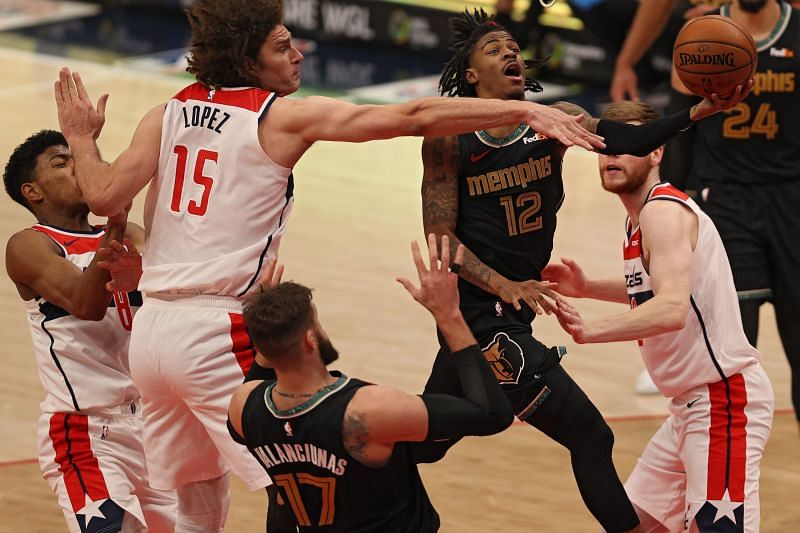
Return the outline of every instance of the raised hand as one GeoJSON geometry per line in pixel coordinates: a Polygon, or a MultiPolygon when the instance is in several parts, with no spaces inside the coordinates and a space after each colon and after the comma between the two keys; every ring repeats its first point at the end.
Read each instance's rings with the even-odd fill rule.
{"type": "Polygon", "coordinates": [[[137,289],[142,273],[142,262],[141,255],[130,239],[125,238],[122,244],[116,240],[112,240],[108,247],[98,248],[97,253],[102,260],[98,261],[97,266],[110,272],[112,279],[106,283],[106,289],[110,292],[129,292],[137,289]]]}
{"type": "Polygon", "coordinates": [[[537,132],[557,140],[567,147],[577,145],[591,151],[605,148],[603,137],[590,132],[580,125],[584,115],[572,116],[554,107],[537,104],[530,104],[534,106],[526,122],[537,132]]]}
{"type": "Polygon", "coordinates": [[[463,245],[459,245],[452,266],[450,260],[449,237],[442,235],[442,250],[440,255],[437,248],[436,235],[432,233],[428,236],[429,264],[426,268],[417,241],[411,243],[412,254],[419,278],[420,285],[419,289],[409,280],[405,278],[397,278],[413,298],[427,309],[437,320],[460,316],[458,291],[457,287],[458,271],[463,263],[464,251],[463,245]]]}
{"type": "Polygon", "coordinates": [[[733,108],[748,97],[754,85],[754,78],[750,78],[746,84],[737,86],[732,95],[726,99],[721,99],[716,93],[712,94],[710,98],[705,98],[699,103],[691,108],[690,116],[693,121],[697,121],[717,113],[723,111],[733,108]]]}
{"type": "Polygon", "coordinates": [[[109,94],[103,94],[98,100],[96,109],[92,102],[78,72],[73,73],[66,67],[59,71],[59,80],[55,82],[55,98],[57,106],[60,130],[68,141],[72,138],[91,136],[92,139],[97,139],[101,132],[105,121],[105,109],[109,94]]]}
{"type": "Polygon", "coordinates": [[[587,279],[582,269],[574,260],[567,258],[561,258],[561,263],[550,263],[542,270],[542,279],[553,283],[550,288],[554,291],[564,296],[584,298],[587,284],[587,279]]]}

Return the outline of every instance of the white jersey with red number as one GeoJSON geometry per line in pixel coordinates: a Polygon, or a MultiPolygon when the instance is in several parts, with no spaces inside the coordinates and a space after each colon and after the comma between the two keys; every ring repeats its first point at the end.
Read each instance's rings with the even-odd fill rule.
{"type": "MultiPolygon", "coordinates": [[[[99,321],[82,320],[70,315],[67,311],[40,297],[25,301],[39,375],[46,393],[41,409],[46,413],[80,412],[94,414],[114,413],[113,408],[134,404],[140,395],[131,378],[128,363],[128,348],[134,312],[141,304],[141,294],[137,292],[115,294],[103,319],[99,321]]],[[[65,258],[82,270],[90,264],[105,232],[103,227],[91,232],[68,231],[37,223],[31,229],[44,233],[56,242],[65,258]]]]}
{"type": "Polygon", "coordinates": [[[254,286],[266,261],[276,254],[293,205],[293,182],[291,170],[274,163],[263,151],[258,134],[259,123],[277,97],[275,93],[253,88],[211,90],[196,82],[179,93],[167,104],[163,120],[159,167],[147,194],[145,213],[147,242],[140,288],[143,292],[179,292],[242,297],[254,286]]]}
{"type": "MultiPolygon", "coordinates": [[[[675,201],[689,208],[698,217],[698,236],[694,252],[690,306],[686,324],[681,330],[654,336],[638,341],[645,365],[659,390],[667,397],[672,397],[700,385],[714,383],[736,374],[746,367],[760,361],[760,353],[750,345],[744,333],[730,265],[720,237],[710,218],[686,195],[668,183],[661,183],[651,190],[646,201],[675,201]]],[[[642,261],[642,240],[646,238],[639,227],[632,227],[629,218],[626,222],[626,240],[624,244],[625,276],[631,308],[642,304],[654,296],[650,277],[642,261]]]]}

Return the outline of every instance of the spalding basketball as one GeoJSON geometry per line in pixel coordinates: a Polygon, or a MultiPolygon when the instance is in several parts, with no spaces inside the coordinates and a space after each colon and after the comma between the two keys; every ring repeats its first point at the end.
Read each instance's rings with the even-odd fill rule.
{"type": "Polygon", "coordinates": [[[699,96],[708,97],[715,92],[722,100],[730,97],[738,85],[745,85],[755,72],[757,64],[757,51],[755,43],[749,32],[738,23],[730,18],[717,15],[697,17],[686,23],[678,34],[674,47],[673,60],[678,76],[688,89],[699,96]]]}

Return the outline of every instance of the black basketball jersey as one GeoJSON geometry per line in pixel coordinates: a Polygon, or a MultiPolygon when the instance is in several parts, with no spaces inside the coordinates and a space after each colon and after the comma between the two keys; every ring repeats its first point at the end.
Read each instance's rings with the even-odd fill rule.
{"type": "MultiPolygon", "coordinates": [[[[562,175],[562,158],[558,142],[533,131],[527,125],[523,125],[505,139],[490,138],[484,131],[460,135],[459,209],[455,234],[481,261],[502,275],[514,281],[540,279],[542,270],[549,261],[556,227],[556,216],[564,198],[562,175]]],[[[470,285],[463,281],[462,287],[470,285]]]]}
{"type": "Polygon", "coordinates": [[[339,379],[296,408],[286,411],[278,410],[271,398],[275,382],[265,382],[254,389],[245,403],[242,424],[247,447],[266,470],[294,514],[302,532],[323,531],[333,533],[425,533],[439,531],[439,518],[428,497],[407,443],[396,443],[390,461],[381,468],[372,468],[362,465],[348,453],[343,444],[342,429],[345,410],[354,393],[368,383],[333,372],[339,379]]]}
{"type": "MultiPolygon", "coordinates": [[[[797,91],[797,83],[800,76],[800,10],[781,2],[781,17],[772,33],[765,39],[757,42],[758,62],[754,88],[746,100],[727,112],[717,114],[697,123],[698,135],[694,154],[693,177],[700,183],[719,181],[731,181],[748,184],[770,183],[800,179],[800,95],[797,91]]],[[[721,15],[730,16],[730,6],[723,6],[720,10],[721,15]]]]}

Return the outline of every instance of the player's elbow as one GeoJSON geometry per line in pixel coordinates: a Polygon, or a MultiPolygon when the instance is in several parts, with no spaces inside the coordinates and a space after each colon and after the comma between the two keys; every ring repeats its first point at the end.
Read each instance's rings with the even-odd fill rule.
{"type": "Polygon", "coordinates": [[[84,198],[92,213],[98,216],[106,217],[115,215],[121,211],[122,207],[117,206],[116,203],[101,195],[90,195],[84,194],[84,198]]]}
{"type": "Polygon", "coordinates": [[[482,435],[490,435],[499,433],[510,427],[514,420],[514,415],[510,407],[506,410],[501,411],[503,412],[493,413],[487,417],[487,421],[485,427],[485,433],[482,435]]]}
{"type": "Polygon", "coordinates": [[[662,318],[662,323],[666,333],[683,329],[687,324],[689,308],[689,302],[677,301],[668,302],[668,306],[662,318]]]}

